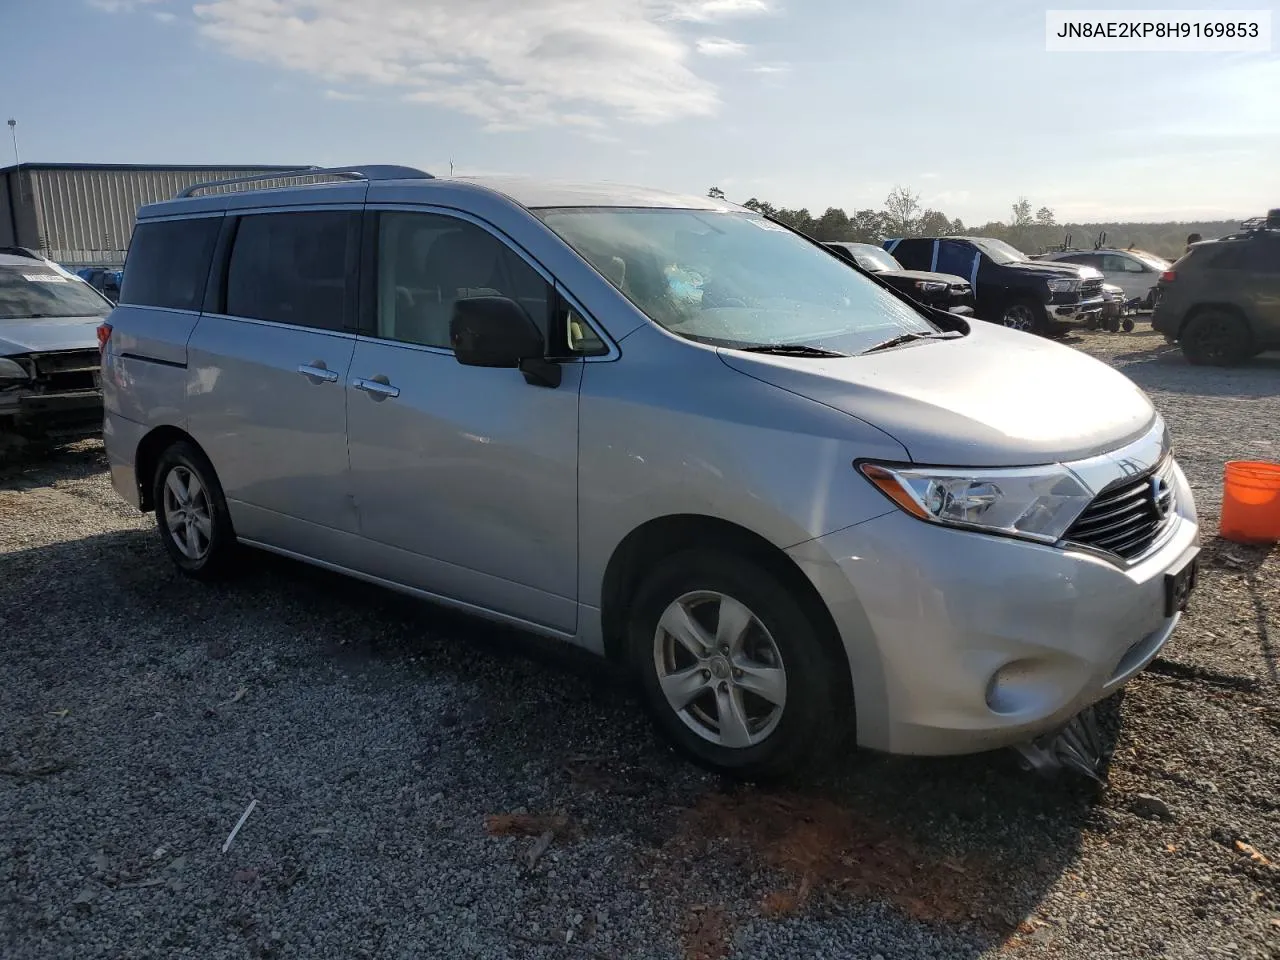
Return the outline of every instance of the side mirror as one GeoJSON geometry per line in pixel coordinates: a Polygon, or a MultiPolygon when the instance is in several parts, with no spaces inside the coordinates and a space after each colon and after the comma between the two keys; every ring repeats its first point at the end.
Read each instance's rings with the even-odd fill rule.
{"type": "Polygon", "coordinates": [[[545,343],[542,333],[523,308],[513,300],[500,296],[461,298],[455,302],[450,323],[450,340],[457,362],[467,366],[520,369],[528,383],[554,387],[560,384],[560,367],[544,359],[545,343]]]}

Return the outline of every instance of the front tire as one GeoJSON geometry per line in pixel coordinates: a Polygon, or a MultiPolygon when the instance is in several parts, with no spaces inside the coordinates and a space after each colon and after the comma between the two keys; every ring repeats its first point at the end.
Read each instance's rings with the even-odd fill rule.
{"type": "Polygon", "coordinates": [[[1041,304],[1028,299],[1015,301],[1006,305],[1000,315],[999,323],[1008,328],[1029,333],[1040,333],[1046,326],[1045,312],[1041,304]]]}
{"type": "Polygon", "coordinates": [[[646,705],[660,731],[681,751],[706,767],[744,778],[774,778],[801,768],[840,733],[837,699],[842,688],[837,678],[847,674],[847,665],[826,653],[820,626],[788,588],[764,568],[734,555],[714,550],[693,550],[667,559],[639,586],[627,629],[631,661],[640,682],[646,705]]]}
{"type": "Polygon", "coordinates": [[[222,489],[212,466],[200,450],[189,442],[179,441],[167,448],[159,459],[154,480],[153,493],[159,536],[169,556],[182,573],[195,579],[212,580],[225,575],[235,546],[235,537],[222,489]]]}
{"type": "Polygon", "coordinates": [[[1188,321],[1179,336],[1182,350],[1189,363],[1196,365],[1235,366],[1250,358],[1254,349],[1252,337],[1246,324],[1236,315],[1222,310],[1207,310],[1198,313],[1188,321]]]}

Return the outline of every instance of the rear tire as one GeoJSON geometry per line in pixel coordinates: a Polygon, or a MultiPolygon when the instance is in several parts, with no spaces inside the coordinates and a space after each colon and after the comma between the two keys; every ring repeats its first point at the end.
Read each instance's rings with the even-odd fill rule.
{"type": "Polygon", "coordinates": [[[187,441],[178,441],[166,449],[158,460],[153,485],[153,495],[159,536],[169,556],[184,575],[201,580],[219,579],[228,572],[230,559],[237,543],[223,492],[212,465],[199,449],[187,441]]]}
{"type": "Polygon", "coordinates": [[[1125,318],[1122,322],[1122,330],[1127,333],[1132,332],[1135,328],[1135,321],[1131,318],[1125,318]]]}
{"type": "Polygon", "coordinates": [[[1242,319],[1234,314],[1220,310],[1206,310],[1196,314],[1186,323],[1179,336],[1182,350],[1188,362],[1194,365],[1235,366],[1250,358],[1255,350],[1249,329],[1242,319]]]}
{"type": "Polygon", "coordinates": [[[847,675],[848,665],[829,654],[822,641],[821,626],[786,585],[757,564],[718,550],[695,549],[667,558],[641,584],[632,603],[628,629],[629,655],[648,709],[658,728],[678,749],[702,765],[739,778],[775,778],[804,767],[821,749],[843,739],[842,712],[836,708],[843,689],[837,678],[847,675]]]}

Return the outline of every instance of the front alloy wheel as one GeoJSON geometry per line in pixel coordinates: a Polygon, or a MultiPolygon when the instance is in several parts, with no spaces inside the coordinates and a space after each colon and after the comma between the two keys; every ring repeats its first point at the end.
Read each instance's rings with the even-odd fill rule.
{"type": "Polygon", "coordinates": [[[786,703],[787,680],[780,650],[768,630],[747,606],[732,597],[713,591],[694,591],[674,599],[662,614],[654,636],[654,662],[660,686],[671,709],[690,730],[717,746],[739,749],[759,744],[771,735],[781,720],[786,703]]]}
{"type": "Polygon", "coordinates": [[[695,760],[722,773],[753,778],[782,776],[845,744],[852,729],[853,706],[848,662],[840,640],[819,606],[821,599],[807,595],[802,585],[757,562],[717,548],[697,548],[663,558],[638,585],[628,605],[627,639],[629,656],[653,721],[675,746],[695,760]]]}
{"type": "Polygon", "coordinates": [[[1024,332],[1034,332],[1037,327],[1037,320],[1035,308],[1030,303],[1014,303],[1005,308],[1001,320],[1003,326],[1024,332]]]}

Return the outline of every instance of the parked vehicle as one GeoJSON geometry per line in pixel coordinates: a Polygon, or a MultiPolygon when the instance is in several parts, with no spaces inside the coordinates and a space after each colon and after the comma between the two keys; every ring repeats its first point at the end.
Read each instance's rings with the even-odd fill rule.
{"type": "Polygon", "coordinates": [[[79,277],[114,303],[118,301],[120,287],[123,275],[122,271],[99,267],[89,267],[75,271],[79,277]]]}
{"type": "Polygon", "coordinates": [[[872,274],[913,299],[937,308],[967,315],[973,312],[975,302],[972,288],[968,280],[958,276],[927,271],[905,270],[899,262],[885,250],[872,244],[853,242],[826,242],[825,246],[867,272],[872,274]]]}
{"type": "Polygon", "coordinates": [[[1160,277],[1151,326],[1172,343],[1179,343],[1186,358],[1193,364],[1228,366],[1237,364],[1266,350],[1280,348],[1280,209],[1274,209],[1265,217],[1243,222],[1241,232],[1221,239],[1197,242],[1160,277]]]}
{"type": "Polygon", "coordinates": [[[1144,667],[1172,634],[1195,578],[1198,531],[1195,506],[1161,418],[1130,379],[1073,349],[922,306],[850,268],[790,229],[726,201],[608,185],[562,185],[519,179],[438,179],[403,167],[330,170],[344,182],[184,196],[140,210],[120,302],[103,327],[107,460],[119,495],[157,516],[160,540],[180,571],[198,579],[225,573],[240,542],[562,639],[629,665],[661,730],[692,757],[719,770],[772,775],[829,752],[852,727],[861,746],[905,754],[956,754],[1012,745],[1067,756],[1061,731],[1144,667]]]}
{"type": "Polygon", "coordinates": [[[1119,287],[1124,291],[1126,299],[1138,299],[1143,309],[1150,309],[1153,304],[1154,291],[1159,275],[1169,268],[1171,262],[1142,250],[1126,249],[1100,248],[1088,251],[1072,249],[1050,251],[1039,258],[1040,262],[1071,263],[1094,268],[1101,272],[1105,282],[1119,287]]]}
{"type": "Polygon", "coordinates": [[[25,441],[70,440],[99,432],[103,423],[96,330],[113,305],[85,283],[55,263],[26,248],[0,247],[0,446],[9,446],[15,437],[25,441]]]}
{"type": "Polygon", "coordinates": [[[1071,326],[1082,326],[1099,319],[1104,305],[1101,274],[1093,268],[1035,261],[1005,242],[990,238],[966,237],[888,239],[883,247],[908,269],[933,270],[969,278],[975,292],[978,317],[1018,330],[1043,334],[1055,333],[1071,326]]]}

